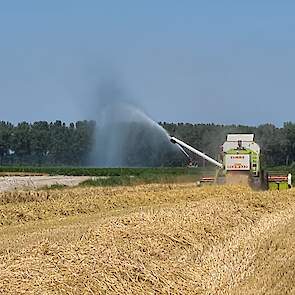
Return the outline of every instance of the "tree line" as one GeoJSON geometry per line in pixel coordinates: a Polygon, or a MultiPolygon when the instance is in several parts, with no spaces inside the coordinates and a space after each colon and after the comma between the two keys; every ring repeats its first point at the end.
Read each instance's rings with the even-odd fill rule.
{"type": "MultiPolygon", "coordinates": [[[[100,127],[93,121],[83,121],[67,124],[61,121],[50,122],[42,121],[32,123],[24,122],[14,125],[9,122],[0,121],[0,165],[22,165],[55,166],[62,165],[73,166],[108,165],[107,161],[93,162],[93,153],[100,154],[102,159],[106,158],[106,141],[109,140],[106,136],[102,137],[98,136],[100,127]]],[[[205,124],[173,123],[161,122],[159,123],[169,134],[181,139],[212,157],[217,158],[220,147],[225,140],[228,133],[254,133],[256,142],[261,146],[263,163],[268,166],[285,165],[291,165],[295,160],[295,124],[290,122],[285,123],[282,127],[277,127],[271,123],[258,126],[227,125],[205,124]]],[[[141,123],[133,123],[129,126],[111,128],[107,129],[110,134],[116,129],[115,141],[111,139],[117,147],[116,156],[124,150],[124,157],[123,166],[177,166],[187,164],[186,160],[181,153],[176,153],[162,133],[157,135],[154,130],[141,123]]],[[[203,165],[202,159],[196,159],[199,165],[203,165]]],[[[109,154],[112,159],[114,154],[109,154]]]]}
{"type": "Polygon", "coordinates": [[[85,165],[87,161],[87,155],[90,153],[93,140],[93,135],[95,127],[95,122],[91,121],[80,121],[67,125],[63,122],[57,121],[49,123],[45,121],[33,122],[35,123],[21,122],[15,126],[9,122],[2,121],[0,124],[0,165],[71,165],[76,166],[85,165]]]}

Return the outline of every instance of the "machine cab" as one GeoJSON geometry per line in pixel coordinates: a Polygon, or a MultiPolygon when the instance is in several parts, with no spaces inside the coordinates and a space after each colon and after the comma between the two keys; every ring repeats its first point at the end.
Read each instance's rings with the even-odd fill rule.
{"type": "Polygon", "coordinates": [[[247,171],[255,176],[259,176],[260,166],[260,148],[258,144],[254,142],[254,134],[228,134],[226,141],[222,146],[222,155],[225,172],[230,171],[247,171]]]}

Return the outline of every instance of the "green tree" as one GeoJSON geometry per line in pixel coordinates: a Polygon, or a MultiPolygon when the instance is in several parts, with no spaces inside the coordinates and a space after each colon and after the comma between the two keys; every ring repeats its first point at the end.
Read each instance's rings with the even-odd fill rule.
{"type": "Polygon", "coordinates": [[[31,147],[30,147],[32,155],[32,162],[36,163],[40,165],[44,164],[46,162],[46,158],[49,152],[49,126],[47,122],[45,121],[42,121],[38,122],[34,122],[31,126],[31,142],[30,140],[31,147]]]}
{"type": "Polygon", "coordinates": [[[12,124],[7,122],[1,121],[0,124],[0,165],[3,165],[3,162],[8,155],[9,155],[11,144],[11,138],[13,129],[13,125],[12,124]]]}
{"type": "Polygon", "coordinates": [[[53,123],[50,123],[49,128],[49,134],[50,140],[48,157],[51,164],[58,165],[64,165],[68,164],[67,161],[67,153],[69,153],[69,141],[67,129],[65,124],[58,120],[53,123]]]}
{"type": "Polygon", "coordinates": [[[12,150],[14,151],[16,160],[18,164],[26,163],[26,164],[30,162],[31,150],[31,128],[30,124],[26,122],[22,122],[17,125],[14,129],[12,135],[12,150]]]}
{"type": "Polygon", "coordinates": [[[291,122],[287,122],[285,123],[284,124],[283,131],[285,135],[286,139],[286,147],[287,153],[286,162],[287,164],[291,163],[295,161],[295,124],[291,122]]]}

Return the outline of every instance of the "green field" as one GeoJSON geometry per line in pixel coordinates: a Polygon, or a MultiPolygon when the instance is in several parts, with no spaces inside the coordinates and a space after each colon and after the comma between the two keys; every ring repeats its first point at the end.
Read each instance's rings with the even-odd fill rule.
{"type": "MultiPolygon", "coordinates": [[[[0,176],[26,175],[43,174],[53,176],[59,175],[70,176],[88,176],[97,177],[96,179],[88,180],[81,185],[100,186],[108,186],[141,184],[152,183],[165,183],[172,182],[176,183],[185,182],[194,182],[202,176],[214,175],[216,170],[212,167],[179,167],[141,168],[106,168],[84,167],[47,167],[25,166],[0,166],[0,176]]],[[[265,168],[266,171],[279,171],[283,173],[291,172],[295,177],[295,171],[294,167],[282,166],[278,167],[265,168]]],[[[293,183],[295,179],[293,176],[293,183]]]]}
{"type": "Polygon", "coordinates": [[[0,175],[5,176],[46,175],[54,176],[58,175],[71,176],[90,176],[94,179],[90,179],[82,183],[81,186],[105,186],[132,185],[154,183],[180,183],[195,182],[202,175],[214,174],[214,170],[211,170],[203,168],[95,168],[73,167],[35,167],[21,166],[17,167],[3,166],[0,169],[0,175]]]}
{"type": "Polygon", "coordinates": [[[172,175],[176,176],[181,175],[199,175],[205,171],[211,171],[206,168],[181,168],[183,167],[177,168],[99,168],[69,167],[41,167],[19,166],[0,166],[0,173],[10,172],[11,173],[38,173],[52,175],[58,175],[81,176],[131,176],[154,175],[172,175]]]}

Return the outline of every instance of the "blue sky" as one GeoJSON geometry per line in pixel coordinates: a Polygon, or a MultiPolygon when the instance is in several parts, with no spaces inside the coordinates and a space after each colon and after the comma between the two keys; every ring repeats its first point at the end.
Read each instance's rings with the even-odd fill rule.
{"type": "Polygon", "coordinates": [[[35,1],[7,0],[0,2],[0,120],[8,120],[12,122],[61,119],[68,122],[96,117],[94,105],[102,98],[99,89],[105,81],[111,81],[108,85],[123,89],[116,99],[127,98],[132,101],[157,121],[230,123],[255,125],[270,122],[280,126],[284,121],[295,121],[295,1],[240,1],[197,1],[134,0],[78,1],[61,0],[35,1]]]}

